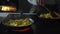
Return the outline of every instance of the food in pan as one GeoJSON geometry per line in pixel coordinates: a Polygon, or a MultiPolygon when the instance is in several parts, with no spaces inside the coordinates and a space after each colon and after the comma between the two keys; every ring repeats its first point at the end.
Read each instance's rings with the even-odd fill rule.
{"type": "Polygon", "coordinates": [[[16,7],[8,6],[0,6],[1,7],[1,11],[16,11],[16,7]]]}
{"type": "Polygon", "coordinates": [[[10,19],[6,24],[6,25],[11,26],[26,26],[31,24],[31,21],[27,18],[25,19],[21,19],[17,20],[19,19],[14,20],[10,19]]]}
{"type": "Polygon", "coordinates": [[[42,18],[46,18],[55,19],[60,18],[60,14],[59,14],[55,12],[53,13],[57,16],[56,17],[52,17],[54,16],[52,12],[52,14],[50,13],[40,14],[41,19],[42,18]]]}
{"type": "Polygon", "coordinates": [[[46,13],[48,14],[40,14],[40,17],[45,18],[53,18],[50,13],[46,13]]]}

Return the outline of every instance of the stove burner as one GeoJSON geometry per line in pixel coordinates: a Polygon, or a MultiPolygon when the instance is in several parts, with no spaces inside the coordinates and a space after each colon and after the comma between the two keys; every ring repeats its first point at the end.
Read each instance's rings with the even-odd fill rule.
{"type": "Polygon", "coordinates": [[[29,26],[28,28],[26,28],[22,30],[11,30],[14,32],[23,32],[27,31],[31,29],[29,26]]]}
{"type": "Polygon", "coordinates": [[[24,32],[20,30],[20,32],[18,29],[17,33],[15,30],[15,32],[6,30],[3,30],[3,27],[1,31],[0,29],[1,34],[34,34],[32,27],[28,28],[30,27],[23,29],[27,31],[24,31],[24,32]]]}

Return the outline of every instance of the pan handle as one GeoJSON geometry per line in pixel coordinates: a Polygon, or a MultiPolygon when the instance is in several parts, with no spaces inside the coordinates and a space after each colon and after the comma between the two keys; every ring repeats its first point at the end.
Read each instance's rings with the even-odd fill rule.
{"type": "Polygon", "coordinates": [[[33,24],[34,22],[34,20],[30,18],[29,19],[33,24]]]}

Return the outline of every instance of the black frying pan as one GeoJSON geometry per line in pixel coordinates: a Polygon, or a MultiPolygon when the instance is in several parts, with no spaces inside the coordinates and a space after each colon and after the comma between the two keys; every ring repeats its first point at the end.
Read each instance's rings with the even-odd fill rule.
{"type": "Polygon", "coordinates": [[[12,31],[16,31],[16,30],[21,32],[21,31],[25,32],[23,31],[27,31],[27,29],[31,28],[31,25],[32,25],[34,21],[30,18],[31,16],[28,17],[28,15],[24,15],[16,14],[9,14],[2,22],[2,28],[3,26],[5,30],[12,31]],[[18,19],[26,19],[24,18],[29,18],[29,20],[30,20],[32,24],[26,26],[19,26],[21,27],[15,26],[11,26],[5,25],[5,22],[6,24],[9,19],[15,19],[13,20],[18,19]]]}
{"type": "MultiPolygon", "coordinates": [[[[49,10],[46,6],[40,6],[39,4],[39,9],[40,9],[37,13],[37,17],[39,18],[39,22],[42,23],[50,23],[57,24],[55,23],[59,24],[60,20],[60,18],[52,18],[52,19],[39,17],[41,13],[42,14],[46,13],[44,14],[51,12],[53,14],[54,14],[54,11],[49,10]]],[[[55,15],[51,15],[53,16],[55,15]]]]}

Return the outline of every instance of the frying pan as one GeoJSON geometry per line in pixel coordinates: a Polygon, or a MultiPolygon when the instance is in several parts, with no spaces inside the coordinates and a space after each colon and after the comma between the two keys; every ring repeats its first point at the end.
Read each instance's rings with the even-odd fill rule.
{"type": "Polygon", "coordinates": [[[2,30],[6,30],[7,32],[10,31],[20,32],[24,32],[29,30],[31,27],[31,26],[34,22],[32,18],[31,20],[31,16],[28,17],[28,15],[24,15],[16,14],[9,14],[2,22],[2,26],[5,28],[2,30]],[[13,20],[18,19],[25,19],[25,18],[29,18],[29,20],[30,20],[32,24],[26,26],[19,26],[21,27],[15,26],[11,26],[5,25],[5,22],[6,24],[9,19],[15,19],[13,20]]]}
{"type": "Polygon", "coordinates": [[[41,24],[46,23],[48,23],[53,24],[51,23],[55,24],[59,24],[60,20],[60,18],[52,18],[52,19],[39,17],[40,14],[49,13],[49,12],[53,13],[54,11],[49,10],[46,6],[40,5],[38,5],[39,9],[39,11],[38,11],[36,16],[38,17],[40,24],[43,23],[41,24]]]}

